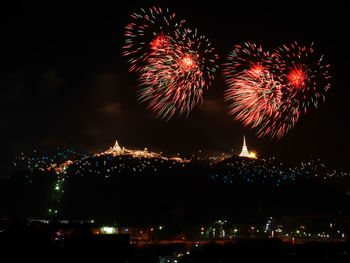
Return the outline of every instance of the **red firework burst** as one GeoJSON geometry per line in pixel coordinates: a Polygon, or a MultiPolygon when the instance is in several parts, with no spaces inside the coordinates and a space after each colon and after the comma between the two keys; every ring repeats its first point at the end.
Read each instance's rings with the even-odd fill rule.
{"type": "Polygon", "coordinates": [[[309,80],[307,74],[306,70],[303,70],[302,66],[294,66],[294,68],[288,73],[286,77],[290,85],[294,86],[296,89],[300,89],[304,87],[307,81],[309,80]]]}
{"type": "Polygon", "coordinates": [[[307,108],[311,105],[317,106],[319,99],[325,99],[324,93],[330,88],[328,69],[329,65],[324,64],[323,57],[316,56],[312,47],[299,46],[296,42],[290,45],[285,45],[271,53],[263,52],[261,48],[254,44],[247,43],[243,46],[236,46],[228,58],[228,63],[224,64],[224,73],[226,77],[226,82],[229,86],[225,94],[225,99],[230,102],[229,109],[229,113],[235,116],[235,118],[242,121],[245,126],[258,127],[258,137],[268,135],[274,138],[281,138],[290,130],[294,127],[298,120],[301,112],[306,112],[307,108]]]}
{"type": "Polygon", "coordinates": [[[282,86],[280,82],[274,78],[274,76],[267,70],[261,70],[262,68],[258,65],[257,67],[253,67],[245,72],[236,77],[234,82],[231,86],[225,93],[225,100],[230,102],[230,114],[235,115],[235,118],[242,121],[245,126],[257,127],[267,118],[275,117],[278,110],[281,104],[282,91],[282,86]]]}
{"type": "Polygon", "coordinates": [[[198,103],[202,102],[203,89],[208,88],[213,78],[213,74],[218,66],[215,63],[217,56],[213,51],[207,39],[203,36],[197,35],[197,30],[192,31],[187,29],[185,30],[176,32],[176,37],[172,39],[172,45],[164,51],[159,51],[148,58],[146,66],[142,70],[140,80],[142,88],[139,93],[139,101],[148,103],[150,108],[156,113],[158,117],[169,119],[175,114],[183,114],[188,115],[198,103]],[[182,31],[183,35],[180,35],[182,31]]]}
{"type": "Polygon", "coordinates": [[[310,46],[304,46],[300,45],[296,42],[287,45],[283,45],[282,47],[275,51],[276,56],[276,60],[278,64],[281,77],[287,87],[286,91],[290,97],[294,97],[302,111],[306,113],[311,106],[317,108],[320,101],[324,101],[326,93],[330,87],[329,65],[324,62],[323,56],[320,56],[314,51],[312,43],[310,46]]]}
{"type": "Polygon", "coordinates": [[[176,30],[182,27],[186,20],[180,20],[176,18],[175,13],[171,13],[168,9],[162,9],[157,7],[146,9],[141,9],[139,13],[134,13],[130,16],[132,20],[125,28],[125,44],[122,48],[122,55],[128,57],[128,62],[130,65],[130,71],[140,72],[145,65],[148,58],[156,52],[167,49],[172,44],[171,39],[176,30]]]}

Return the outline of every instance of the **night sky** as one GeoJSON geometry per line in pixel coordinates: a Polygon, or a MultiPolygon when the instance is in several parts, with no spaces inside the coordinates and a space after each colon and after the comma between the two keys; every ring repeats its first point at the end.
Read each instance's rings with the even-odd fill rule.
{"type": "Polygon", "coordinates": [[[319,5],[305,7],[303,2],[292,2],[278,6],[266,3],[257,5],[249,1],[245,4],[238,2],[232,6],[224,2],[214,1],[197,5],[178,2],[167,5],[163,1],[161,7],[168,7],[179,16],[187,21],[187,25],[196,28],[210,39],[219,56],[219,64],[224,63],[234,44],[241,44],[247,41],[258,43],[266,50],[271,50],[285,43],[296,40],[302,44],[314,43],[315,52],[325,55],[325,60],[331,64],[331,86],[326,99],[318,108],[301,117],[294,129],[278,141],[267,138],[258,139],[254,131],[247,128],[227,114],[228,109],[223,97],[225,86],[223,77],[220,71],[215,75],[215,81],[209,90],[205,91],[203,105],[198,105],[188,118],[177,117],[167,121],[155,118],[154,114],[136,101],[136,93],[138,85],[136,73],[129,73],[126,58],[121,56],[124,26],[129,22],[130,13],[138,11],[140,7],[152,7],[154,3],[143,1],[141,5],[135,4],[119,6],[118,1],[111,2],[97,1],[93,4],[81,2],[48,1],[34,4],[28,2],[0,7],[0,27],[1,36],[0,60],[1,130],[2,138],[1,161],[2,177],[7,173],[14,157],[21,152],[29,152],[35,149],[45,152],[53,151],[57,146],[73,148],[83,151],[95,151],[109,148],[117,138],[121,145],[131,149],[148,147],[151,151],[161,151],[172,154],[178,153],[190,153],[201,149],[213,154],[231,151],[238,154],[241,147],[243,134],[247,136],[248,148],[257,151],[259,156],[277,156],[286,161],[306,160],[312,155],[337,168],[349,168],[348,159],[350,126],[348,56],[349,45],[347,41],[349,24],[345,6],[337,5],[330,6],[321,0],[319,5]]]}

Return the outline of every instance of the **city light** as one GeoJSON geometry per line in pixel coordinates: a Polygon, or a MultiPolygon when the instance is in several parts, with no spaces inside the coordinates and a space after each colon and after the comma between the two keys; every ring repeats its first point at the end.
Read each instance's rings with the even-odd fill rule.
{"type": "Polygon", "coordinates": [[[250,152],[249,155],[250,158],[257,158],[257,157],[255,152],[250,152]]]}
{"type": "Polygon", "coordinates": [[[104,234],[115,234],[117,233],[117,229],[115,227],[105,226],[101,228],[101,233],[104,234]]]}

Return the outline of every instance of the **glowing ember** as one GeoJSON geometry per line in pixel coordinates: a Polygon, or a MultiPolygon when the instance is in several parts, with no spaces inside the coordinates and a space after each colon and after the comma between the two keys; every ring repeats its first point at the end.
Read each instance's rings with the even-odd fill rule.
{"type": "Polygon", "coordinates": [[[306,72],[304,72],[300,66],[299,69],[296,65],[293,70],[287,75],[287,78],[291,85],[299,89],[305,86],[305,80],[307,79],[306,72]]]}

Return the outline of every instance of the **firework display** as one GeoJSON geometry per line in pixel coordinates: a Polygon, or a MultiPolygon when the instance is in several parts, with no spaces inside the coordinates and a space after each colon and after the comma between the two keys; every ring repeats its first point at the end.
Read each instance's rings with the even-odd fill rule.
{"type": "Polygon", "coordinates": [[[141,14],[132,14],[133,22],[127,25],[125,34],[126,38],[123,50],[123,55],[129,57],[130,71],[135,71],[140,73],[139,78],[141,88],[138,93],[138,101],[148,103],[148,107],[159,117],[169,119],[175,114],[182,115],[188,115],[193,110],[194,106],[202,102],[203,89],[209,88],[213,79],[213,75],[217,68],[216,61],[218,57],[211,45],[210,41],[204,35],[200,35],[196,29],[183,28],[184,20],[176,21],[174,12],[171,14],[167,8],[166,12],[159,8],[153,7],[146,11],[141,8],[141,14]]]}
{"type": "Polygon", "coordinates": [[[275,80],[273,75],[267,70],[263,70],[259,73],[256,73],[256,68],[253,68],[236,77],[234,89],[229,89],[226,94],[227,98],[235,101],[230,107],[230,114],[236,114],[236,119],[242,120],[245,125],[251,125],[255,127],[263,122],[266,117],[270,118],[275,116],[281,104],[282,94],[282,84],[277,80],[275,80]]]}
{"type": "Polygon", "coordinates": [[[243,72],[250,71],[258,75],[264,70],[269,70],[274,71],[273,67],[277,64],[274,61],[275,55],[267,51],[263,51],[262,47],[257,45],[253,43],[246,42],[243,46],[239,45],[235,45],[234,48],[228,56],[228,61],[224,65],[223,71],[228,78],[229,79],[233,80],[234,77],[239,76],[243,72]]]}
{"type": "Polygon", "coordinates": [[[242,121],[244,125],[253,128],[257,128],[257,136],[262,137],[268,135],[272,138],[280,139],[295,126],[302,112],[306,113],[308,108],[312,105],[317,108],[319,100],[325,100],[325,94],[330,86],[329,81],[330,77],[328,71],[329,65],[323,64],[323,57],[317,57],[313,51],[312,44],[308,49],[304,46],[300,46],[295,42],[289,46],[285,45],[271,53],[263,51],[261,47],[255,44],[247,43],[243,46],[235,46],[234,50],[228,55],[228,62],[224,64],[223,74],[224,73],[228,87],[225,93],[225,100],[229,102],[229,114],[234,115],[236,119],[242,121]]]}
{"type": "MultiPolygon", "coordinates": [[[[223,64],[223,70],[228,88],[225,93],[225,99],[229,104],[229,114],[233,116],[245,126],[256,129],[258,137],[268,136],[280,139],[295,126],[302,113],[306,113],[311,106],[317,108],[319,102],[325,100],[325,94],[330,87],[329,65],[324,63],[323,56],[319,56],[314,52],[313,45],[307,46],[300,45],[296,42],[284,45],[272,51],[264,51],[262,47],[253,43],[246,42],[242,45],[235,45],[233,50],[228,56],[227,62],[223,64]]],[[[130,70],[137,72],[140,85],[137,98],[142,103],[146,103],[151,110],[160,118],[168,120],[177,114],[186,116],[199,104],[203,101],[203,92],[211,86],[217,67],[218,56],[207,37],[198,33],[197,29],[193,30],[184,26],[185,20],[178,19],[175,14],[166,9],[154,7],[131,14],[132,22],[125,27],[125,43],[122,54],[129,58],[130,70]]]]}
{"type": "Polygon", "coordinates": [[[215,61],[218,60],[213,48],[211,48],[209,40],[204,35],[198,35],[197,30],[184,29],[175,32],[175,36],[172,40],[172,46],[165,51],[160,51],[148,59],[147,64],[142,71],[140,79],[142,88],[139,92],[139,101],[148,103],[150,108],[156,113],[158,117],[170,119],[175,113],[188,115],[197,104],[202,102],[203,89],[207,89],[210,86],[213,79],[213,75],[217,68],[215,61]]]}
{"type": "Polygon", "coordinates": [[[139,13],[135,13],[131,14],[132,22],[125,27],[125,44],[122,48],[123,50],[122,55],[129,57],[128,62],[130,65],[130,71],[134,71],[138,72],[141,71],[150,55],[161,51],[165,51],[171,44],[171,37],[177,29],[181,28],[185,20],[177,20],[175,13],[171,13],[168,8],[164,10],[160,8],[155,7],[147,9],[141,9],[139,13]]]}
{"type": "Polygon", "coordinates": [[[285,85],[287,85],[286,91],[290,97],[296,98],[299,103],[299,107],[305,114],[310,106],[317,108],[319,101],[325,101],[325,94],[330,87],[329,64],[324,63],[323,56],[317,56],[314,51],[312,43],[309,47],[297,45],[299,44],[295,42],[288,45],[284,45],[275,52],[277,61],[278,61],[281,74],[284,80],[285,85]]]}

